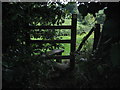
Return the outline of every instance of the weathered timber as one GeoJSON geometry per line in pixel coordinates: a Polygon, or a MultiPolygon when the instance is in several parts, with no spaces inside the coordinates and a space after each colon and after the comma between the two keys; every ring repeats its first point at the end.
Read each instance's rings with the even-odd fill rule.
{"type": "Polygon", "coordinates": [[[40,59],[69,59],[71,57],[69,55],[63,56],[59,55],[55,56],[49,56],[43,55],[38,58],[40,59]]]}
{"type": "MultiPolygon", "coordinates": [[[[55,49],[51,51],[49,51],[44,55],[48,56],[57,55],[62,55],[62,52],[64,52],[64,50],[59,49],[55,49]]],[[[62,59],[56,59],[56,63],[57,62],[61,63],[62,61],[62,59]]]]}
{"type": "Polygon", "coordinates": [[[96,49],[99,41],[100,35],[100,24],[95,24],[94,34],[94,38],[93,49],[94,51],[96,49]]]}
{"type": "MultiPolygon", "coordinates": [[[[71,40],[29,40],[29,43],[36,43],[40,44],[47,43],[70,43],[71,44],[70,49],[71,49],[70,52],[71,52],[69,56],[61,56],[62,54],[62,52],[58,53],[54,55],[46,55],[39,56],[39,59],[58,59],[55,61],[61,62],[61,59],[70,59],[70,64],[69,62],[70,66],[70,70],[73,70],[75,65],[75,57],[74,53],[76,49],[76,33],[77,19],[77,14],[73,14],[72,17],[72,25],[66,26],[25,26],[25,28],[29,29],[27,30],[41,29],[39,30],[44,29],[54,29],[52,30],[59,29],[70,29],[71,31],[71,40]]],[[[62,67],[61,63],[60,65],[56,65],[62,67]]],[[[50,53],[52,54],[52,52],[50,53]]]]}
{"type": "Polygon", "coordinates": [[[71,40],[30,40],[30,43],[71,43],[71,40]]]}
{"type": "Polygon", "coordinates": [[[73,70],[75,65],[75,55],[73,53],[75,52],[76,48],[76,33],[77,19],[77,14],[73,14],[72,17],[72,23],[71,36],[71,51],[70,56],[71,54],[70,62],[70,66],[71,70],[73,70]]]}
{"type": "Polygon", "coordinates": [[[45,54],[49,56],[53,55],[58,54],[62,52],[64,52],[64,50],[59,49],[55,49],[51,51],[49,51],[45,54]]]}
{"type": "Polygon", "coordinates": [[[71,29],[73,27],[71,26],[29,26],[26,28],[31,29],[71,29]]]}

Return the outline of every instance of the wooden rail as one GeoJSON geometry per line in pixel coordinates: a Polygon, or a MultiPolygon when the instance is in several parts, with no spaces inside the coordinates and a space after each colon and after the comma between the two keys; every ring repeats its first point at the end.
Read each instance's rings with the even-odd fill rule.
{"type": "Polygon", "coordinates": [[[71,29],[73,27],[71,26],[29,26],[26,28],[31,29],[71,29]]]}
{"type": "Polygon", "coordinates": [[[70,55],[63,56],[59,55],[55,56],[40,56],[40,59],[70,59],[70,55]]]}
{"type": "Polygon", "coordinates": [[[30,40],[30,43],[71,43],[71,40],[30,40]]]}
{"type": "MultiPolygon", "coordinates": [[[[31,39],[29,38],[30,36],[29,37],[27,36],[29,39],[29,40],[27,38],[27,42],[30,43],[70,43],[71,44],[70,49],[71,49],[70,52],[70,56],[56,56],[44,57],[40,57],[43,58],[52,59],[50,58],[55,59],[70,59],[70,69],[73,70],[75,65],[75,57],[74,53],[76,49],[76,33],[77,19],[77,14],[72,14],[72,25],[64,26],[27,26],[27,30],[40,29],[54,29],[52,30],[57,29],[70,29],[71,31],[71,40],[30,40],[31,39]]],[[[29,34],[25,34],[27,35],[29,34]]]]}
{"type": "Polygon", "coordinates": [[[100,24],[95,24],[94,37],[93,49],[94,51],[97,47],[100,36],[100,24]]]}

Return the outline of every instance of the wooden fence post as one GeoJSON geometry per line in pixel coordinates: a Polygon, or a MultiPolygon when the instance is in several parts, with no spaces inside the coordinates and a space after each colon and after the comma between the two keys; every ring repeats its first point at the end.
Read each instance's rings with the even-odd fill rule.
{"type": "Polygon", "coordinates": [[[71,35],[71,47],[70,60],[70,69],[73,70],[75,65],[75,57],[74,53],[76,49],[76,33],[77,19],[77,14],[72,14],[72,22],[71,35]]]}
{"type": "Polygon", "coordinates": [[[70,43],[71,44],[70,48],[71,50],[70,49],[70,53],[71,51],[70,56],[64,56],[56,57],[56,56],[52,58],[56,58],[55,57],[58,59],[70,59],[70,70],[73,70],[75,66],[75,58],[76,44],[76,33],[77,19],[77,14],[72,14],[72,25],[66,26],[29,26],[26,28],[31,29],[71,29],[71,40],[30,40],[30,33],[26,31],[26,44],[29,45],[31,44],[29,43],[54,43],[52,42],[57,43],[70,43]]]}
{"type": "Polygon", "coordinates": [[[94,39],[93,48],[93,52],[96,48],[99,40],[100,34],[100,24],[95,24],[94,35],[94,39]]]}

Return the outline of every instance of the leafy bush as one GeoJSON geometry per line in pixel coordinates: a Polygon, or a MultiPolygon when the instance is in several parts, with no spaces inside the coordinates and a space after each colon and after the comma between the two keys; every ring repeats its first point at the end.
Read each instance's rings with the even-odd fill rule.
{"type": "Polygon", "coordinates": [[[42,82],[48,78],[48,75],[49,73],[52,69],[52,65],[49,65],[48,61],[47,63],[47,60],[42,59],[38,57],[32,56],[31,57],[32,50],[28,47],[22,45],[22,46],[11,47],[8,52],[8,54],[4,55],[3,56],[3,88],[6,88],[7,85],[7,88],[24,88],[22,87],[27,88],[42,88],[43,86],[42,82]]]}
{"type": "Polygon", "coordinates": [[[59,48],[61,46],[58,44],[48,44],[50,45],[44,44],[35,44],[29,45],[29,42],[30,36],[35,36],[36,38],[40,38],[41,37],[44,39],[51,39],[53,40],[58,37],[55,36],[57,35],[55,30],[51,30],[50,29],[51,33],[47,33],[49,32],[48,30],[44,31],[38,31],[40,35],[37,36],[37,30],[33,30],[34,34],[35,35],[33,35],[32,31],[28,30],[27,26],[30,25],[49,25],[60,24],[64,21],[65,15],[64,10],[60,8],[61,6],[55,4],[57,3],[46,3],[48,2],[32,3],[14,2],[10,3],[6,2],[8,3],[2,3],[3,15],[3,40],[3,49],[2,47],[3,53],[3,65],[2,63],[3,69],[3,88],[35,88],[40,87],[38,88],[45,87],[42,83],[41,85],[41,81],[44,81],[48,76],[49,71],[52,70],[52,66],[51,65],[47,65],[47,60],[45,60],[35,56],[33,52],[35,49],[39,50],[39,54],[45,53],[45,51],[50,50],[55,48],[59,48]]]}

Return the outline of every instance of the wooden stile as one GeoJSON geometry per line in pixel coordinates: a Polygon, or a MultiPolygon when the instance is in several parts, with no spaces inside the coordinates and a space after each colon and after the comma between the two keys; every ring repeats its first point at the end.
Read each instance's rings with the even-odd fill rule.
{"type": "Polygon", "coordinates": [[[70,59],[70,70],[73,70],[75,66],[75,57],[74,53],[76,49],[76,33],[77,19],[77,14],[72,14],[72,25],[64,26],[29,26],[25,27],[29,30],[38,29],[71,29],[71,40],[29,40],[31,39],[27,40],[29,39],[26,40],[30,42],[28,43],[41,43],[39,44],[44,43],[70,43],[71,44],[70,48],[71,50],[70,51],[70,55],[68,56],[63,56],[59,55],[55,56],[46,56],[48,57],[44,56],[46,57],[42,56],[39,58],[44,59],[60,59],[58,60],[63,59],[70,59]]]}

